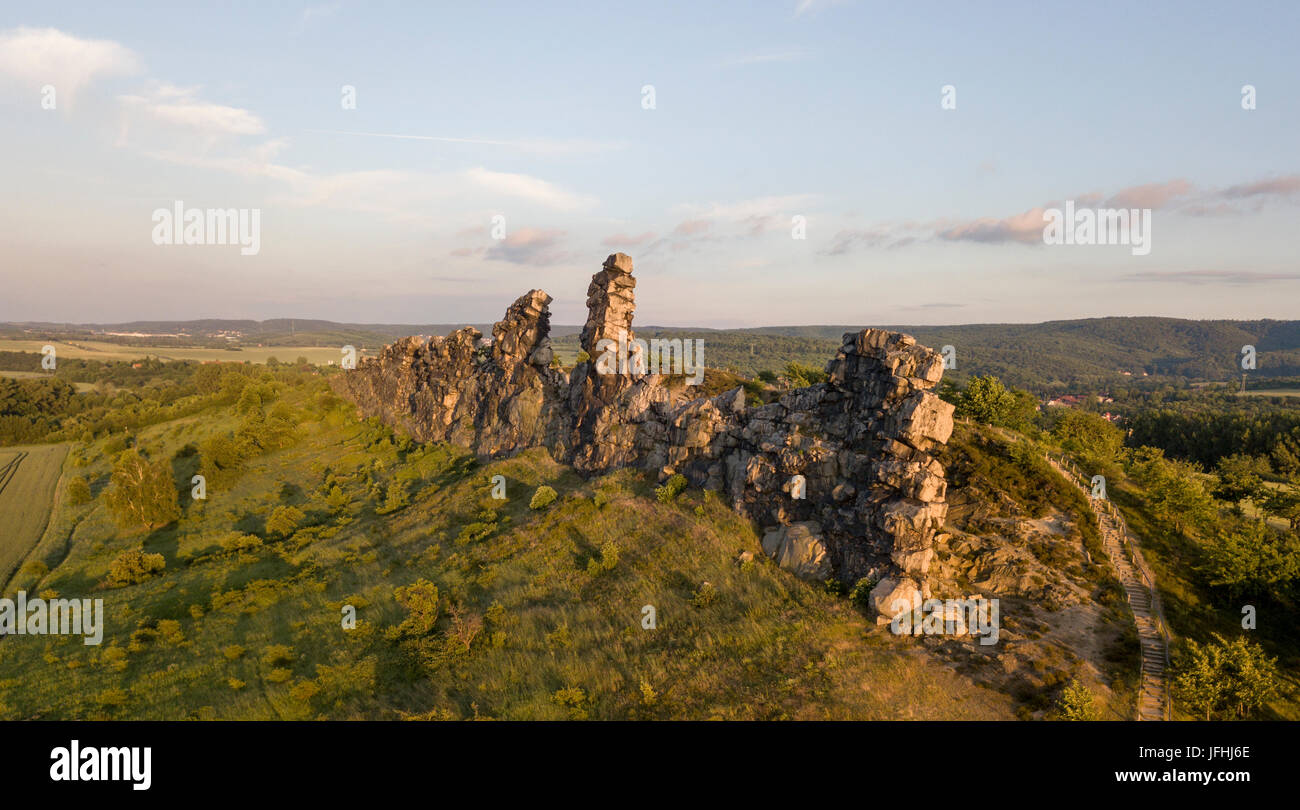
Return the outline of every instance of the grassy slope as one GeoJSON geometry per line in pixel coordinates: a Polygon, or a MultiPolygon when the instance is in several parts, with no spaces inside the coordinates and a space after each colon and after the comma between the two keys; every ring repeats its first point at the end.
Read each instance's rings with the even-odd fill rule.
{"type": "MultiPolygon", "coordinates": [[[[189,503],[179,524],[147,536],[117,529],[101,504],[109,464],[93,446],[77,456],[98,500],[81,508],[61,505],[37,553],[52,570],[38,582],[14,582],[14,587],[104,598],[107,629],[103,646],[85,646],[79,638],[14,636],[0,642],[0,713],[9,718],[295,718],[299,717],[696,718],[1007,718],[1013,715],[1012,698],[976,685],[918,645],[876,628],[845,601],[792,578],[767,561],[751,528],[713,498],[691,490],[669,505],[655,502],[649,481],[627,471],[585,483],[539,450],[484,466],[448,447],[417,447],[404,455],[380,432],[335,409],[314,422],[305,409],[311,391],[292,388],[286,398],[306,415],[296,445],[256,460],[229,488],[210,486],[206,503],[189,503]],[[394,588],[424,578],[437,583],[445,604],[435,634],[417,643],[390,637],[405,613],[394,599],[394,588]],[[138,586],[97,591],[114,556],[143,541],[145,550],[165,554],[167,572],[138,586]],[[265,532],[265,517],[280,504],[298,504],[316,527],[284,541],[265,532]],[[253,552],[223,551],[215,539],[232,529],[265,536],[266,544],[253,552]],[[374,512],[393,478],[405,479],[410,505],[385,516],[374,512]],[[542,482],[557,488],[562,497],[546,510],[531,511],[526,503],[542,482]],[[454,603],[467,627],[482,619],[483,629],[465,648],[448,613],[454,603]],[[588,573],[589,560],[612,540],[619,558],[609,571],[588,573]],[[348,494],[348,504],[334,511],[319,491],[327,474],[348,494]],[[509,480],[507,501],[492,501],[487,479],[498,472],[509,480]],[[340,629],[343,604],[357,607],[358,629],[340,629]],[[642,630],[642,606],[658,608],[658,630],[642,630]],[[755,562],[739,564],[740,552],[753,551],[755,562]]],[[[212,432],[232,430],[237,420],[228,408],[144,430],[139,443],[172,461],[178,484],[186,488],[196,459],[176,452],[212,432]]]]}

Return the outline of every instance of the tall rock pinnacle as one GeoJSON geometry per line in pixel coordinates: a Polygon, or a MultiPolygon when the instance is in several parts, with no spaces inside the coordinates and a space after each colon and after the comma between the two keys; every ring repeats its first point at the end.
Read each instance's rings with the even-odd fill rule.
{"type": "Polygon", "coordinates": [[[445,337],[403,339],[333,380],[336,390],[356,403],[361,414],[377,416],[422,441],[449,441],[491,458],[545,445],[557,459],[590,476],[626,466],[652,471],[663,477],[680,473],[696,486],[716,491],[763,529],[763,549],[799,576],[821,579],[830,574],[847,583],[873,579],[872,601],[886,618],[930,594],[927,579],[935,536],[947,513],[944,468],[932,453],[950,438],[953,408],[933,393],[943,371],[942,356],[903,334],[871,329],[846,333],[837,355],[827,364],[828,382],[787,392],[776,402],[749,407],[741,387],[711,398],[691,398],[694,387],[666,385],[663,377],[638,372],[634,357],[622,356],[626,363],[599,363],[602,353],[631,350],[635,283],[630,256],[611,254],[587,289],[588,316],[579,343],[588,358],[568,372],[553,366],[549,336],[549,295],[534,289],[514,302],[494,329],[490,354],[478,349],[480,334],[468,326],[445,337]]]}

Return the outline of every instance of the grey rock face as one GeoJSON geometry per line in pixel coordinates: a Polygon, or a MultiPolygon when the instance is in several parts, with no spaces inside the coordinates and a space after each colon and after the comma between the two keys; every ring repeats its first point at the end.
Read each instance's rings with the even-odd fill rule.
{"type": "Polygon", "coordinates": [[[548,294],[536,289],[518,299],[494,328],[490,351],[479,347],[480,332],[467,327],[442,338],[405,338],[335,379],[336,388],[368,416],[375,416],[423,441],[448,441],[493,458],[543,444],[558,459],[589,475],[629,466],[657,472],[661,478],[680,472],[694,485],[723,493],[737,510],[769,530],[774,556],[800,575],[816,579],[832,575],[849,584],[866,577],[889,582],[889,591],[926,595],[935,534],[946,513],[944,468],[931,453],[951,435],[953,408],[932,393],[942,374],[942,356],[906,335],[873,329],[845,334],[842,347],[827,366],[828,382],[787,392],[779,401],[749,409],[740,388],[709,398],[690,398],[690,388],[669,387],[661,376],[642,373],[635,357],[618,357],[631,347],[635,281],[629,256],[614,253],[594,277],[588,290],[588,318],[579,340],[588,357],[569,373],[550,367],[548,294]],[[801,488],[791,485],[795,475],[804,476],[801,488]]]}

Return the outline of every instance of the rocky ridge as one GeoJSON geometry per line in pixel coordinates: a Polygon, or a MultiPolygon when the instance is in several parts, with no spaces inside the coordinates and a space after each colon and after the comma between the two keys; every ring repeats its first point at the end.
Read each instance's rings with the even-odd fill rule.
{"type": "Polygon", "coordinates": [[[635,284],[629,256],[611,254],[587,288],[588,317],[579,340],[586,357],[567,373],[555,365],[548,335],[550,295],[533,289],[510,305],[486,346],[479,331],[468,326],[443,337],[408,337],[335,379],[335,388],[361,410],[424,441],[447,441],[496,458],[535,446],[547,446],[555,458],[590,476],[625,466],[686,477],[693,485],[722,493],[735,509],[763,526],[763,547],[779,564],[808,579],[873,580],[872,602],[887,617],[930,596],[929,569],[947,508],[945,470],[934,454],[951,435],[953,408],[932,392],[943,372],[942,356],[906,335],[873,329],[845,334],[842,347],[827,366],[828,381],[785,393],[775,402],[748,408],[742,388],[704,399],[662,374],[644,373],[632,330],[635,284]]]}

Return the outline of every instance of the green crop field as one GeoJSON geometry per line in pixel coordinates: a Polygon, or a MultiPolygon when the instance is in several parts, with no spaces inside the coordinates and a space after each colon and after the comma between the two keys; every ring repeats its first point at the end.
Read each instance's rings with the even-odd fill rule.
{"type": "Polygon", "coordinates": [[[0,582],[7,583],[14,571],[40,539],[46,527],[67,449],[66,445],[11,446],[0,450],[0,582]]]}

